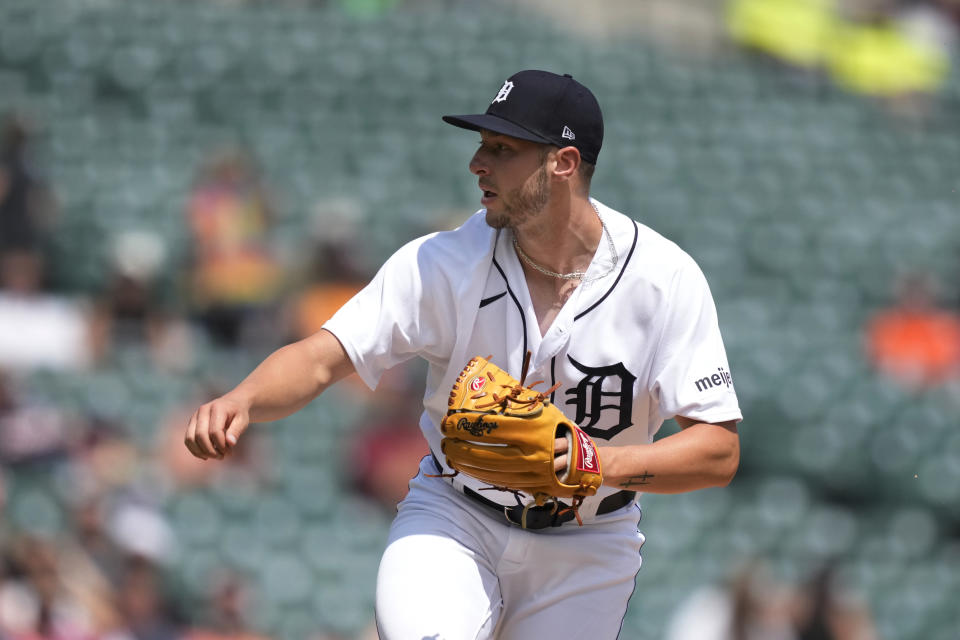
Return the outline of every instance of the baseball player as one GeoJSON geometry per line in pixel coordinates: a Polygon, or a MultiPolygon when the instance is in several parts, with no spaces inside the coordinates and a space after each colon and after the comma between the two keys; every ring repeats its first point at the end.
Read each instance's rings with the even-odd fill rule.
{"type": "MultiPolygon", "coordinates": [[[[468,166],[478,181],[483,207],[456,230],[423,236],[396,251],[371,282],[313,336],[275,351],[231,392],[200,407],[187,425],[185,444],[197,458],[223,458],[251,423],[275,420],[298,410],[338,380],[355,371],[372,389],[388,368],[418,355],[429,363],[420,427],[431,449],[398,509],[380,565],[376,598],[377,624],[383,640],[447,640],[556,638],[601,640],[617,638],[641,563],[638,496],[643,492],[674,493],[727,484],[738,469],[740,413],[709,287],[696,263],[672,242],[588,195],[603,136],[602,112],[592,92],[570,76],[528,69],[506,79],[483,114],[444,117],[445,122],[477,133],[479,145],[468,166]],[[603,483],[575,509],[539,506],[521,492],[505,490],[451,469],[439,428],[466,361],[480,355],[518,379],[529,353],[528,380],[544,380],[542,399],[557,408],[595,445],[603,483]],[[681,431],[652,442],[664,419],[676,418],[681,431]]],[[[575,456],[570,441],[560,438],[555,443],[556,469],[562,470],[575,456]]],[[[465,427],[479,432],[492,427],[476,422],[465,427]]],[[[471,388],[482,389],[486,379],[473,378],[471,388]]]]}

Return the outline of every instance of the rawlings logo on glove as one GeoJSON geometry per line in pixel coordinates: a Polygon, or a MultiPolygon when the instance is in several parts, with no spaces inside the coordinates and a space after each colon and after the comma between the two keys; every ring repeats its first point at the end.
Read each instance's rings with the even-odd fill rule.
{"type": "Polygon", "coordinates": [[[457,430],[463,430],[476,437],[480,437],[491,432],[492,430],[497,428],[497,424],[490,422],[483,422],[482,416],[475,421],[471,421],[466,417],[458,419],[457,424],[457,430]]]}
{"type": "Polygon", "coordinates": [[[587,434],[578,428],[575,428],[575,432],[580,442],[581,450],[583,454],[577,466],[578,470],[593,473],[600,474],[599,458],[594,444],[587,434]]]}
{"type": "Polygon", "coordinates": [[[529,352],[525,359],[520,381],[516,380],[485,358],[475,357],[464,368],[454,384],[449,397],[447,414],[441,422],[442,448],[448,467],[490,484],[494,488],[531,495],[536,505],[541,506],[549,500],[570,499],[578,522],[582,523],[577,509],[585,497],[594,495],[603,482],[598,452],[592,439],[564,416],[547,398],[560,384],[541,393],[531,388],[542,382],[536,382],[525,388],[523,384],[529,364],[529,352]],[[565,438],[568,443],[566,468],[558,474],[554,468],[556,438],[565,438]]]}

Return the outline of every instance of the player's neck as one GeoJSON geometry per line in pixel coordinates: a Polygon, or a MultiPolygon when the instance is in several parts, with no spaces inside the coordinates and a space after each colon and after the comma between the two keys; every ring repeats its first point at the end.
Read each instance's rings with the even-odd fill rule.
{"type": "Polygon", "coordinates": [[[538,265],[548,270],[563,273],[587,269],[602,237],[602,226],[596,212],[588,199],[584,197],[566,197],[557,202],[550,202],[545,210],[527,225],[513,230],[523,252],[538,265]]]}

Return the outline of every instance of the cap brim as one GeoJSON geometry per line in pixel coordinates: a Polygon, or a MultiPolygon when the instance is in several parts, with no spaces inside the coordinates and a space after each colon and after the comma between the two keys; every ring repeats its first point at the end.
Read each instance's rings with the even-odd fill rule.
{"type": "Polygon", "coordinates": [[[489,114],[476,114],[472,115],[451,115],[441,116],[444,121],[454,126],[475,131],[487,130],[492,132],[526,140],[542,143],[552,144],[549,140],[500,117],[489,114]]]}

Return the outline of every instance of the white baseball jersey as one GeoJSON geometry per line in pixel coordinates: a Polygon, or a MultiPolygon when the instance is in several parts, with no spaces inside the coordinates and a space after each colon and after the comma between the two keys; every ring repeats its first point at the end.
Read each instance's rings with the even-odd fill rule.
{"type": "MultiPolygon", "coordinates": [[[[742,419],[718,325],[715,307],[705,278],[693,259],[676,245],[659,234],[594,200],[616,250],[616,267],[606,240],[602,238],[583,283],[574,290],[545,335],[541,335],[520,262],[512,246],[512,231],[490,229],[481,209],[458,229],[417,238],[396,252],[368,285],[324,325],[341,341],[361,378],[373,389],[386,369],[419,355],[430,363],[420,426],[432,450],[441,462],[439,426],[454,379],[471,357],[492,355],[491,361],[518,379],[526,350],[533,352],[527,382],[545,380],[540,389],[561,382],[550,400],[602,446],[650,443],[665,419],[678,415],[709,423],[742,419]]],[[[602,499],[618,490],[603,486],[596,496],[585,500],[580,512],[589,523],[602,499]]],[[[506,505],[516,505],[514,496],[487,490],[484,496],[506,505]]],[[[478,490],[487,485],[460,474],[455,481],[478,490]]]]}

